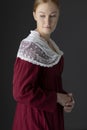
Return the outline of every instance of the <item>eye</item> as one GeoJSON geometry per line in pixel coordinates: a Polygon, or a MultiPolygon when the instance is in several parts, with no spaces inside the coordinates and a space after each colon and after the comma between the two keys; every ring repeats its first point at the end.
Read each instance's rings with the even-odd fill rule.
{"type": "Polygon", "coordinates": [[[46,15],[41,15],[39,16],[44,18],[45,16],[46,15]]]}
{"type": "Polygon", "coordinates": [[[50,17],[56,17],[56,15],[50,15],[50,17]]]}

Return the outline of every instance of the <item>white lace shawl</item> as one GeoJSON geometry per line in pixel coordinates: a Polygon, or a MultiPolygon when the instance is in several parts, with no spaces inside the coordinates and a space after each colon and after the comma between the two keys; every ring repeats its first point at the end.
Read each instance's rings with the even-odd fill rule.
{"type": "Polygon", "coordinates": [[[20,45],[19,48],[17,55],[17,57],[21,58],[21,59],[32,63],[38,65],[45,67],[51,67],[55,65],[59,62],[60,59],[63,54],[63,53],[58,47],[53,40],[50,39],[52,44],[53,44],[54,49],[55,47],[56,52],[52,50],[46,42],[48,42],[43,38],[42,38],[38,32],[34,30],[32,30],[28,37],[22,40],[20,45]]]}

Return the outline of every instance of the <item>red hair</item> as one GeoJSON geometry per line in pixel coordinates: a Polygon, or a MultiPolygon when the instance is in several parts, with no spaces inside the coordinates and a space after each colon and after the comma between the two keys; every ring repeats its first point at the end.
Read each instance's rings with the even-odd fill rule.
{"type": "Polygon", "coordinates": [[[38,8],[38,5],[42,3],[46,3],[50,1],[54,3],[56,6],[57,4],[58,10],[60,7],[59,0],[35,0],[34,3],[33,10],[35,13],[37,6],[38,8]]]}

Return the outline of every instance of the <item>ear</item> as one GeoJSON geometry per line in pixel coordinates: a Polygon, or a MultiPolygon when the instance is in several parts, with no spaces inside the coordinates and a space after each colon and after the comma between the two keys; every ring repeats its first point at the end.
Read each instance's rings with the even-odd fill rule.
{"type": "Polygon", "coordinates": [[[37,21],[36,14],[36,12],[33,12],[33,16],[35,21],[37,21]]]}

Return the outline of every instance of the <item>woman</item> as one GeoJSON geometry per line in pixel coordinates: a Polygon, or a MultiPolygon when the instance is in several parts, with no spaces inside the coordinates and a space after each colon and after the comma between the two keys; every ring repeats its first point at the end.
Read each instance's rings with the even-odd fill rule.
{"type": "Polygon", "coordinates": [[[63,52],[59,49],[55,43],[51,38],[51,34],[55,29],[58,21],[59,15],[59,1],[57,0],[35,0],[34,4],[33,15],[37,25],[36,29],[31,31],[28,37],[22,40],[18,51],[17,56],[14,67],[13,86],[13,94],[14,98],[17,102],[15,117],[14,116],[13,130],[64,130],[64,124],[63,111],[67,112],[71,112],[74,106],[74,100],[72,94],[73,93],[68,93],[63,90],[62,85],[62,81],[61,76],[62,74],[64,61],[63,56],[63,52]]]}

